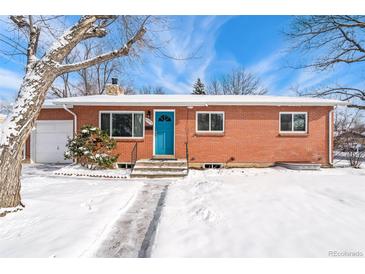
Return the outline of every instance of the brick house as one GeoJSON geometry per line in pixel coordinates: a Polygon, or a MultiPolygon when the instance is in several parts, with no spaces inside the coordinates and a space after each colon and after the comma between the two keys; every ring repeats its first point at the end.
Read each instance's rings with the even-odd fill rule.
{"type": "Polygon", "coordinates": [[[63,157],[66,140],[83,125],[90,124],[101,128],[117,140],[118,163],[129,164],[139,159],[164,158],[187,159],[190,167],[201,167],[208,164],[217,164],[228,167],[263,166],[270,166],[277,162],[310,162],[328,166],[332,164],[333,130],[333,110],[337,105],[347,105],[342,101],[314,98],[266,96],[231,95],[97,95],[93,96],[74,97],[50,100],[45,103],[37,120],[26,146],[26,159],[31,162],[46,163],[60,163],[67,162],[63,157]]]}

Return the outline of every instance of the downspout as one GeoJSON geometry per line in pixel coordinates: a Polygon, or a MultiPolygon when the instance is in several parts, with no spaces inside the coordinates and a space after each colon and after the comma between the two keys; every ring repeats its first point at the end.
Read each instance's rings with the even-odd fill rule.
{"type": "Polygon", "coordinates": [[[334,110],[336,107],[336,106],[331,110],[329,111],[328,122],[329,120],[328,129],[328,157],[329,161],[328,161],[330,166],[334,165],[333,164],[332,151],[332,146],[333,136],[332,131],[333,131],[332,127],[333,119],[332,120],[334,110]]]}
{"type": "Polygon", "coordinates": [[[69,109],[67,108],[65,104],[63,104],[63,108],[68,112],[73,115],[74,119],[74,133],[76,136],[77,132],[77,115],[69,109]]]}

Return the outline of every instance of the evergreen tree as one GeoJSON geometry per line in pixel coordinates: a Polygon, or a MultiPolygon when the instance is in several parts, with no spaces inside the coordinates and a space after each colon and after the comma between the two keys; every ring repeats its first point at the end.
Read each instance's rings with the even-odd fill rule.
{"type": "Polygon", "coordinates": [[[193,91],[192,94],[197,95],[206,95],[205,88],[205,87],[201,80],[200,79],[199,77],[193,87],[193,91]]]}

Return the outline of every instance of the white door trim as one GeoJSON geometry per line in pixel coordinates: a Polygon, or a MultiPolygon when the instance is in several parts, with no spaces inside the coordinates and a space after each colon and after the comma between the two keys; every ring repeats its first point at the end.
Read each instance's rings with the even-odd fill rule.
{"type": "Polygon", "coordinates": [[[155,149],[155,136],[156,118],[156,112],[173,112],[174,114],[174,141],[173,152],[173,156],[175,156],[175,148],[176,144],[175,140],[176,134],[176,113],[175,109],[154,109],[153,112],[153,156],[156,156],[155,149]]]}

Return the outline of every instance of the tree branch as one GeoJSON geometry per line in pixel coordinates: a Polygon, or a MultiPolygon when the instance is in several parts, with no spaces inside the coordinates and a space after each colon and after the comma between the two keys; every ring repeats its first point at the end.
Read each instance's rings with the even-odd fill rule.
{"type": "Polygon", "coordinates": [[[346,107],[359,109],[361,110],[365,110],[365,106],[353,104],[349,105],[346,107]]]}
{"type": "Polygon", "coordinates": [[[29,31],[29,39],[27,53],[27,64],[26,68],[28,72],[30,65],[36,61],[37,60],[36,55],[40,33],[40,28],[33,24],[32,16],[29,16],[29,21],[28,25],[29,31]]]}
{"type": "Polygon", "coordinates": [[[29,27],[29,23],[26,20],[24,16],[10,16],[10,19],[17,25],[19,29],[26,27],[30,28],[29,27]]]}
{"type": "Polygon", "coordinates": [[[101,63],[120,57],[128,55],[129,52],[133,45],[138,42],[141,41],[146,31],[143,25],[138,31],[123,47],[118,50],[111,51],[83,61],[75,63],[62,65],[59,66],[58,69],[59,74],[63,74],[63,73],[75,71],[87,68],[88,67],[101,63]]]}
{"type": "Polygon", "coordinates": [[[106,30],[101,26],[107,25],[107,20],[114,20],[117,16],[107,16],[91,15],[86,16],[82,16],[80,20],[60,37],[60,39],[53,44],[50,51],[47,55],[53,60],[58,62],[62,62],[65,57],[78,43],[84,40],[94,37],[101,37],[106,34],[106,30]],[[99,19],[103,21],[98,25],[94,25],[99,19]]]}

